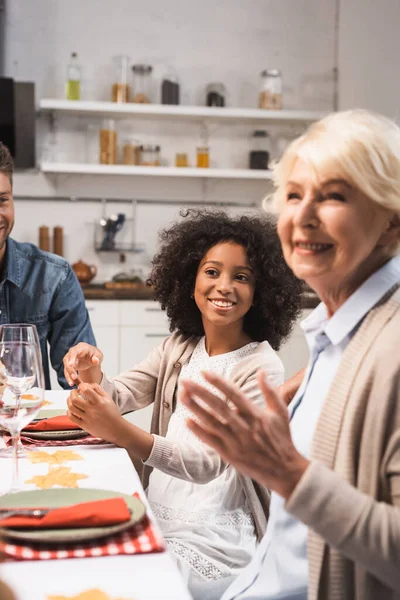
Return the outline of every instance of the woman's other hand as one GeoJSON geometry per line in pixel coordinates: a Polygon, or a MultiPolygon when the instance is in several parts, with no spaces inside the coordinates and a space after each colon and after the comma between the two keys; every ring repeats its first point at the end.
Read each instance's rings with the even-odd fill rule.
{"type": "Polygon", "coordinates": [[[118,439],[119,428],[123,420],[112,398],[97,384],[93,384],[81,383],[76,390],[72,390],[67,401],[69,418],[80,427],[95,437],[99,437],[116,444],[118,439]]]}
{"type": "Polygon", "coordinates": [[[260,387],[266,401],[266,407],[262,408],[254,405],[239,389],[213,373],[204,373],[205,379],[224,394],[222,399],[200,385],[188,380],[182,381],[181,402],[192,411],[197,419],[188,419],[187,425],[199,438],[217,451],[225,461],[231,464],[241,472],[288,499],[308,466],[309,461],[296,451],[291,438],[287,406],[277,391],[267,382],[266,372],[260,372],[258,379],[260,387]]]}
{"type": "Polygon", "coordinates": [[[306,366],[300,370],[296,374],[286,381],[278,388],[279,394],[284,401],[287,406],[289,405],[291,401],[294,397],[298,390],[303,380],[306,370],[306,366]]]}
{"type": "Polygon", "coordinates": [[[70,386],[77,385],[81,382],[100,384],[102,377],[101,365],[103,360],[103,353],[97,348],[87,343],[81,342],[69,350],[63,359],[65,376],[70,386]]]}

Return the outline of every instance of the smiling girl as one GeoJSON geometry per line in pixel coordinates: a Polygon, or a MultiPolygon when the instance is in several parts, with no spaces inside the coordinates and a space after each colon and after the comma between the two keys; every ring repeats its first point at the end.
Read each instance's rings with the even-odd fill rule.
{"type": "Polygon", "coordinates": [[[261,368],[267,371],[273,385],[283,384],[283,366],[275,351],[288,335],[299,308],[300,284],[291,274],[284,262],[274,222],[263,216],[229,217],[226,213],[189,211],[184,219],[161,233],[161,251],[155,256],[150,281],[154,290],[154,297],[168,314],[172,334],[139,365],[111,380],[101,371],[102,352],[89,344],[79,344],[70,350],[64,359],[65,372],[68,382],[79,384],[68,400],[70,418],[85,430],[125,448],[144,463],[143,484],[168,546],[193,594],[198,583],[232,576],[248,563],[265,528],[268,514],[269,494],[250,479],[241,475],[193,435],[186,426],[187,411],[177,398],[181,377],[204,384],[202,371],[207,370],[228,378],[235,383],[257,404],[262,403],[262,395],[258,388],[256,374],[261,368]],[[147,433],[121,417],[122,413],[142,408],[154,402],[151,433],[147,433]]]}

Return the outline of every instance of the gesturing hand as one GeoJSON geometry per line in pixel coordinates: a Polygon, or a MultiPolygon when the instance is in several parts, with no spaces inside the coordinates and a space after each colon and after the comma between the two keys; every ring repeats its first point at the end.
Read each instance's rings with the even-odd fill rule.
{"type": "Polygon", "coordinates": [[[259,372],[258,381],[266,402],[266,408],[256,406],[236,387],[213,373],[203,373],[205,379],[226,396],[222,399],[200,385],[188,380],[181,381],[181,402],[192,411],[197,419],[188,419],[187,424],[190,430],[219,453],[223,459],[231,464],[241,472],[276,492],[287,499],[296,486],[309,463],[294,447],[290,433],[288,413],[286,405],[277,392],[268,382],[265,372],[259,372]]]}
{"type": "Polygon", "coordinates": [[[72,421],[95,437],[100,437],[110,442],[117,443],[119,435],[119,428],[123,420],[119,412],[117,407],[110,396],[97,384],[91,384],[81,383],[77,390],[72,390],[67,401],[68,409],[68,416],[72,421]]]}
{"type": "Polygon", "coordinates": [[[98,348],[87,343],[80,342],[69,350],[63,359],[65,377],[71,386],[81,382],[82,381],[92,383],[100,383],[102,375],[100,366],[103,360],[103,354],[98,348]]]}

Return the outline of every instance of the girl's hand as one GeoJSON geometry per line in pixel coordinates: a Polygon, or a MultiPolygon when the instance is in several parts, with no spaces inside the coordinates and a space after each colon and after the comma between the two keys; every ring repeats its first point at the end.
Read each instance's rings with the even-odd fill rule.
{"type": "Polygon", "coordinates": [[[225,398],[221,399],[200,385],[188,380],[181,381],[181,402],[195,414],[196,419],[188,419],[187,424],[190,430],[219,453],[223,459],[243,473],[288,499],[305,471],[309,463],[294,447],[290,433],[288,413],[286,405],[277,392],[268,382],[265,372],[260,372],[258,378],[259,384],[266,401],[266,407],[262,408],[254,405],[239,389],[213,373],[203,373],[205,379],[223,393],[225,398]]]}
{"type": "Polygon", "coordinates": [[[103,360],[103,353],[97,348],[89,344],[81,342],[69,350],[63,359],[65,377],[71,386],[76,385],[82,382],[93,383],[100,383],[102,377],[101,364],[103,360]]]}
{"type": "Polygon", "coordinates": [[[80,383],[77,390],[72,390],[67,401],[69,418],[75,423],[93,436],[102,438],[118,445],[119,429],[123,420],[116,405],[111,397],[97,384],[80,383]]]}

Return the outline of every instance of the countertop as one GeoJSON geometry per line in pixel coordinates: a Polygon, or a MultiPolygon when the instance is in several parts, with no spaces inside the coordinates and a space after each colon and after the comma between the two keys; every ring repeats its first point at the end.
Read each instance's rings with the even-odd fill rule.
{"type": "Polygon", "coordinates": [[[85,299],[90,300],[151,300],[153,297],[153,293],[151,289],[145,285],[140,285],[130,288],[121,288],[109,289],[101,284],[91,284],[87,285],[82,285],[82,289],[84,294],[85,299]]]}
{"type": "MultiPolygon", "coordinates": [[[[101,284],[91,284],[83,286],[82,287],[85,299],[90,300],[153,300],[153,292],[148,286],[142,285],[132,288],[109,289],[101,284]]],[[[318,296],[307,291],[305,291],[302,297],[301,309],[311,309],[316,307],[319,302],[318,296]]]]}

